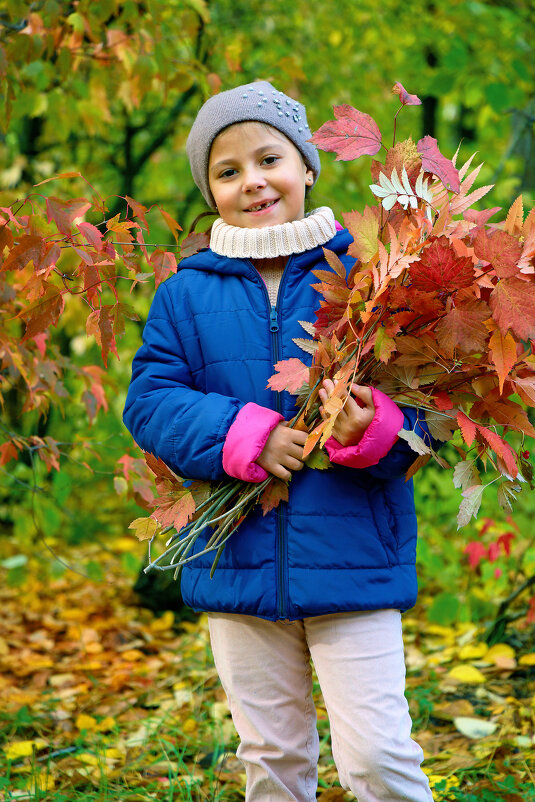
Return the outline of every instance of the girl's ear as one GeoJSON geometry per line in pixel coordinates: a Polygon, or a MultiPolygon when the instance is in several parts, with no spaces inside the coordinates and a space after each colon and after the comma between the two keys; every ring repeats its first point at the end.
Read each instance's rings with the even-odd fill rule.
{"type": "Polygon", "coordinates": [[[308,186],[312,186],[314,182],[314,175],[312,170],[311,169],[307,169],[305,176],[305,184],[308,186]]]}

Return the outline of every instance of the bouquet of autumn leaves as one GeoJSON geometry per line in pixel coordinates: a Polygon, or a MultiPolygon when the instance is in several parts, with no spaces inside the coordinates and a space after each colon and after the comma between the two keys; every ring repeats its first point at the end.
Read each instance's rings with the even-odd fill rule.
{"type": "MultiPolygon", "coordinates": [[[[451,465],[414,431],[398,432],[416,453],[407,480],[432,458],[452,472],[454,485],[462,491],[457,525],[463,526],[477,515],[485,488],[495,484],[501,506],[510,509],[523,484],[532,487],[533,472],[524,438],[535,436],[526,408],[535,406],[535,209],[524,218],[521,196],[513,203],[502,223],[488,222],[500,209],[477,211],[470,208],[493,187],[472,188],[482,165],[472,168],[472,158],[459,169],[439,152],[436,140],[427,135],[416,143],[410,139],[396,143],[387,148],[372,117],[347,105],[334,107],[335,120],[325,123],[311,138],[318,148],[337,153],[337,159],[351,160],[385,151],[384,163],[372,159],[370,188],[378,202],[342,216],[354,240],[347,253],[357,260],[348,275],[338,256],[324,248],[329,270],[314,270],[319,303],[316,322],[301,323],[309,336],[295,342],[313,357],[310,367],[295,357],[278,363],[268,385],[274,390],[295,393],[298,411],[290,424],[309,432],[304,451],[309,467],[322,470],[330,466],[324,447],[353,382],[377,387],[402,406],[418,407],[435,441],[453,440],[451,465]],[[318,392],[327,377],[336,384],[320,415],[318,392]]],[[[150,518],[137,519],[131,525],[140,539],[150,539],[148,568],[173,569],[178,573],[184,563],[198,556],[192,553],[197,538],[208,525],[213,531],[202,552],[215,551],[212,572],[230,535],[258,503],[266,513],[288,498],[288,485],[273,476],[258,485],[231,479],[216,485],[181,479],[159,460],[147,455],[159,495],[150,518]],[[164,551],[154,558],[150,546],[163,534],[169,535],[164,551]]],[[[404,107],[422,102],[398,83],[393,88],[401,103],[394,120],[404,107]]]]}

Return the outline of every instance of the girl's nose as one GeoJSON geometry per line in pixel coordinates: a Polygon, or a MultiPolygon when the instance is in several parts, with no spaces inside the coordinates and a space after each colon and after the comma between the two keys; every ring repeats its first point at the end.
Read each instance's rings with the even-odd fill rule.
{"type": "Polygon", "coordinates": [[[245,172],[243,180],[243,192],[253,192],[265,186],[266,182],[265,178],[262,173],[262,172],[255,168],[251,168],[245,172]]]}

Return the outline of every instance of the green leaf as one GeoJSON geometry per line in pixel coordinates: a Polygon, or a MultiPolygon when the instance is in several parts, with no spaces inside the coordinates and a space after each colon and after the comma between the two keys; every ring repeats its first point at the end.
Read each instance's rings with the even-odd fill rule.
{"type": "Polygon", "coordinates": [[[458,596],[447,592],[442,592],[435,597],[428,611],[428,621],[444,626],[451,626],[457,619],[460,604],[458,596]]]}
{"type": "Polygon", "coordinates": [[[318,448],[313,451],[305,461],[305,464],[310,468],[318,470],[323,470],[328,469],[331,465],[328,455],[323,449],[318,448]]]}

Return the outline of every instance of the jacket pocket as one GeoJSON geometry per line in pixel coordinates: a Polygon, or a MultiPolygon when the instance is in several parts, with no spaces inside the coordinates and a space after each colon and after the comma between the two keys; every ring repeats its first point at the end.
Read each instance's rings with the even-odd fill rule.
{"type": "Polygon", "coordinates": [[[384,486],[378,484],[374,487],[370,489],[369,495],[371,508],[374,516],[378,537],[384,548],[390,565],[399,563],[398,550],[397,523],[394,511],[388,500],[387,494],[384,486]]]}

